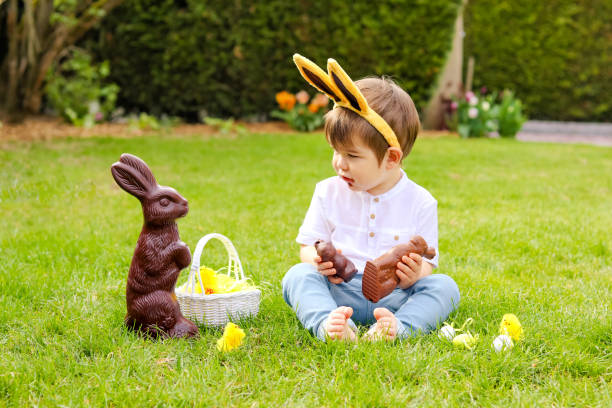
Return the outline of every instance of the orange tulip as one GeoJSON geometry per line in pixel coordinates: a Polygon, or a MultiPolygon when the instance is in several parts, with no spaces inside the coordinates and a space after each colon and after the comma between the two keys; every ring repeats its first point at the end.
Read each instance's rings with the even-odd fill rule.
{"type": "Polygon", "coordinates": [[[289,111],[293,108],[296,102],[296,97],[292,94],[286,91],[282,91],[276,94],[276,100],[282,110],[289,111]]]}
{"type": "Polygon", "coordinates": [[[313,113],[317,113],[320,108],[320,105],[314,103],[310,103],[308,106],[308,110],[313,113]]]}

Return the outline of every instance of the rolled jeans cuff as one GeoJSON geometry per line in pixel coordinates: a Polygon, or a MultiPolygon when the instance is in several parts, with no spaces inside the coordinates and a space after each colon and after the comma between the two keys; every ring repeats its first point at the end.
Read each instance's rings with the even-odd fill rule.
{"type": "Polygon", "coordinates": [[[400,320],[396,318],[397,324],[397,338],[400,339],[404,339],[410,337],[411,337],[412,332],[408,330],[400,320]]]}

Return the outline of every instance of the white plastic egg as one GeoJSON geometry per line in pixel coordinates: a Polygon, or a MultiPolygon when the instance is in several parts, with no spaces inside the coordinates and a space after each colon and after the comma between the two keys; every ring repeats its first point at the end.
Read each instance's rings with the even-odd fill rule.
{"type": "Polygon", "coordinates": [[[499,352],[512,349],[514,345],[512,339],[507,335],[503,334],[496,337],[493,342],[492,345],[496,352],[499,352]]]}
{"type": "Polygon", "coordinates": [[[452,341],[455,336],[455,330],[452,326],[448,325],[445,325],[439,330],[438,337],[443,340],[445,340],[452,341]]]}

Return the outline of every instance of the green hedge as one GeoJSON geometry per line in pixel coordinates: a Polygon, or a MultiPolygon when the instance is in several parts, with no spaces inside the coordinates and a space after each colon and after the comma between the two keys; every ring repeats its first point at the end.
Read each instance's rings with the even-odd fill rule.
{"type": "Polygon", "coordinates": [[[205,111],[208,115],[264,118],[276,105],[274,95],[281,90],[296,91],[309,88],[300,76],[291,59],[293,53],[298,52],[325,66],[327,57],[335,57],[353,78],[374,74],[390,75],[411,94],[417,106],[424,107],[450,48],[454,23],[460,0],[425,0],[372,2],[368,0],[292,1],[281,0],[253,1],[219,1],[128,0],[108,16],[95,36],[90,36],[88,47],[97,51],[99,57],[111,61],[111,80],[121,86],[119,104],[127,108],[196,118],[199,111],[205,111]]]}
{"type": "Polygon", "coordinates": [[[518,98],[526,104],[528,114],[531,118],[561,120],[603,120],[612,121],[612,0],[550,0],[544,1],[522,0],[475,0],[469,2],[465,15],[466,34],[464,55],[466,59],[472,54],[475,58],[474,83],[476,89],[482,86],[495,90],[514,89],[518,98]]]}

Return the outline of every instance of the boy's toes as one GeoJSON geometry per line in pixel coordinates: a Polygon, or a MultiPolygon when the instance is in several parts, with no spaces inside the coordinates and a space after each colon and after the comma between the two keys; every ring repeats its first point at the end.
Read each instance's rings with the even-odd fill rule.
{"type": "Polygon", "coordinates": [[[397,324],[397,320],[392,312],[385,308],[378,308],[374,310],[374,316],[377,321],[368,331],[365,335],[366,339],[371,340],[379,340],[383,339],[388,340],[392,340],[396,338],[398,325],[397,324]]]}
{"type": "Polygon", "coordinates": [[[395,317],[393,313],[389,310],[385,308],[380,307],[375,309],[374,308],[373,314],[375,318],[377,321],[385,317],[395,317]]]}
{"type": "Polygon", "coordinates": [[[350,307],[346,306],[342,306],[338,308],[332,313],[336,312],[341,313],[342,313],[347,320],[351,317],[353,313],[353,309],[350,307]]]}
{"type": "Polygon", "coordinates": [[[394,339],[397,334],[397,322],[395,316],[389,318],[385,317],[377,321],[377,329],[380,334],[390,339],[394,339]]]}
{"type": "Polygon", "coordinates": [[[349,307],[340,307],[331,312],[326,323],[325,328],[326,333],[331,339],[344,340],[349,340],[353,341],[356,337],[354,331],[348,326],[348,320],[354,311],[349,307]]]}

